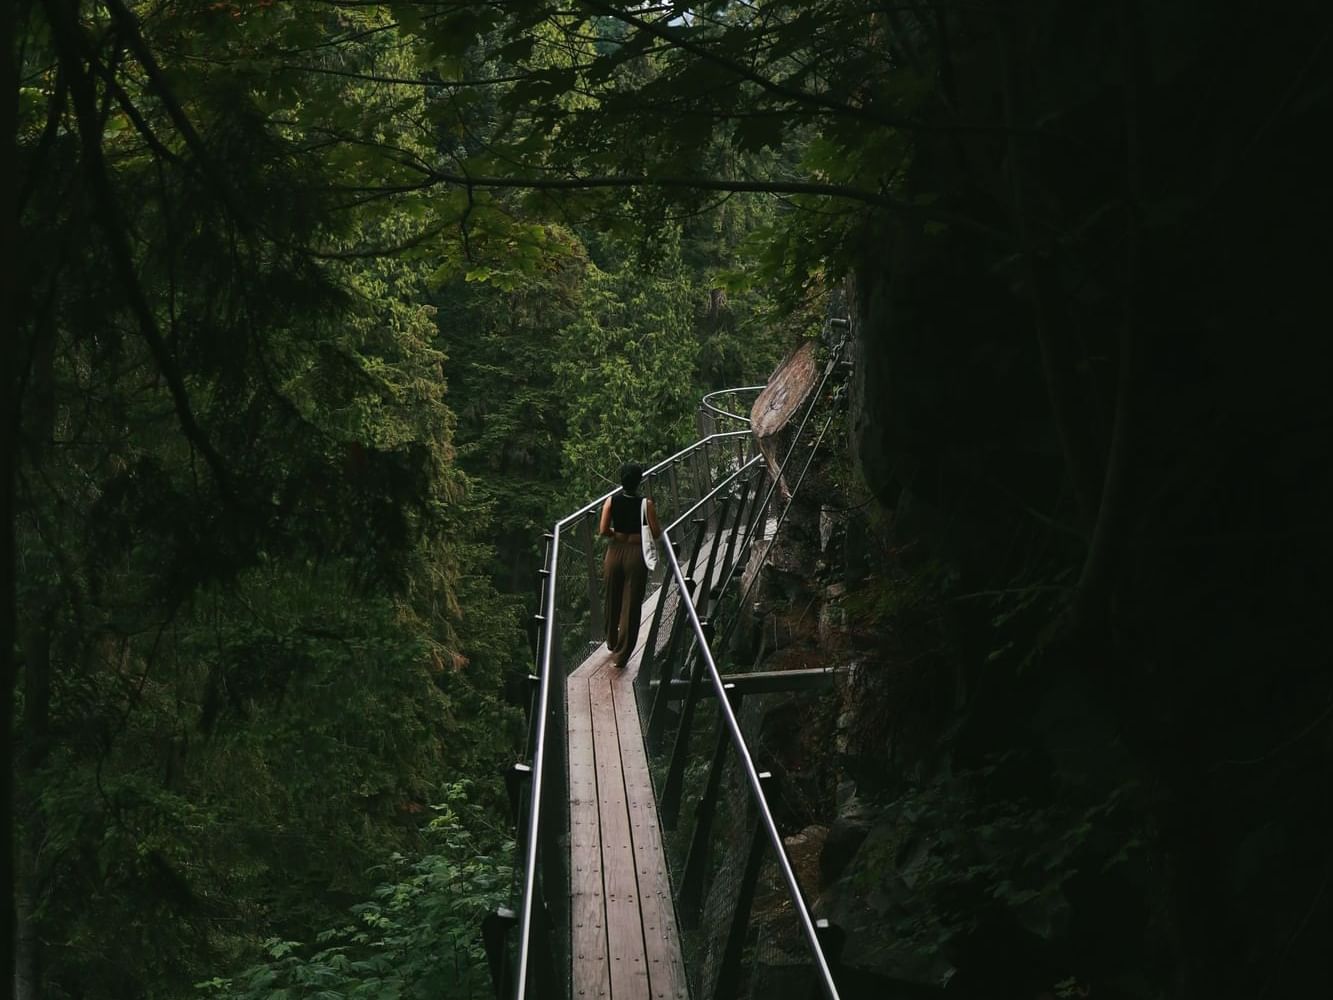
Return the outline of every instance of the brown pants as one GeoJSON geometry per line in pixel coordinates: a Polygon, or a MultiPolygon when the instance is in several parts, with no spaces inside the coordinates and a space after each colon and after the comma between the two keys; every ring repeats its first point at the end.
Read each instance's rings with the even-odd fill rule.
{"type": "Polygon", "coordinates": [[[607,643],[615,658],[616,667],[625,667],[636,645],[648,574],[639,539],[631,541],[611,541],[604,562],[605,605],[604,611],[607,633],[607,643]]]}

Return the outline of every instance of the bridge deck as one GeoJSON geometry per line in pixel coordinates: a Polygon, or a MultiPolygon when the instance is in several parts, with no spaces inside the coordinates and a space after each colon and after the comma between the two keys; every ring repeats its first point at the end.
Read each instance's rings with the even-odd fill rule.
{"type": "MultiPolygon", "coordinates": [[[[603,645],[567,677],[567,696],[570,797],[571,954],[573,999],[602,997],[614,1000],[688,1000],[688,989],[667,864],[634,689],[650,622],[663,587],[644,601],[639,645],[625,669],[617,669],[603,645]]],[[[668,606],[658,644],[665,642],[673,608],[668,606]]]]}

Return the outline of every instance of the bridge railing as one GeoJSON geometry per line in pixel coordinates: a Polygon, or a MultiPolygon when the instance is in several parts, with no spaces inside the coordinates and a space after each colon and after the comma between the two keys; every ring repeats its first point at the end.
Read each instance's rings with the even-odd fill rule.
{"type": "MultiPolygon", "coordinates": [[[[545,536],[545,555],[540,572],[534,671],[529,675],[530,703],[524,760],[511,768],[506,780],[517,829],[517,909],[503,908],[483,921],[483,932],[498,997],[517,999],[567,997],[570,970],[568,914],[569,886],[568,857],[562,840],[568,828],[568,777],[565,756],[565,675],[604,642],[605,628],[600,597],[601,569],[597,531],[602,504],[622,490],[615,488],[560,519],[545,536]]],[[[719,500],[711,485],[720,480],[734,482],[758,463],[744,418],[728,412],[721,419],[740,429],[713,429],[693,443],[644,471],[644,493],[653,497],[664,520],[675,515],[676,543],[703,550],[706,531],[719,512],[719,500]]],[[[660,563],[648,592],[669,578],[666,566],[660,563]]]]}
{"type": "MultiPolygon", "coordinates": [[[[812,922],[768,804],[770,779],[758,772],[732,705],[750,684],[737,684],[720,676],[712,651],[742,617],[755,573],[738,601],[731,592],[742,566],[767,554],[831,422],[829,417],[812,445],[805,432],[817,409],[827,408],[831,375],[841,367],[842,345],[834,349],[782,461],[759,455],[745,415],[744,396],[764,388],[751,386],[709,394],[698,410],[699,440],[645,471],[645,492],[655,498],[665,524],[662,565],[649,587],[659,587],[637,678],[638,699],[649,750],[658,753],[671,734],[672,756],[657,770],[659,805],[665,827],[675,828],[683,776],[694,734],[692,717],[706,685],[718,698],[720,724],[685,868],[675,876],[676,907],[686,927],[696,920],[711,840],[708,835],[728,744],[745,776],[758,817],[720,964],[695,993],[710,1000],[734,1000],[759,863],[767,846],[780,867],[823,996],[837,998],[825,949],[832,930],[812,922]]],[[[538,616],[525,761],[513,766],[508,781],[518,834],[517,908],[497,911],[482,925],[498,996],[510,1000],[569,997],[569,940],[568,803],[564,676],[603,641],[597,525],[603,503],[617,488],[561,518],[546,535],[538,616]]],[[[784,676],[783,684],[806,683],[784,676]]]]}
{"type": "Polygon", "coordinates": [[[665,830],[676,831],[684,799],[694,802],[692,830],[675,840],[672,861],[676,911],[687,935],[705,922],[708,931],[692,935],[694,995],[702,1000],[725,1000],[760,995],[763,986],[753,981],[744,992],[744,955],[755,905],[758,875],[766,857],[778,870],[782,887],[768,910],[795,921],[796,938],[803,939],[814,996],[837,998],[832,969],[838,930],[812,918],[770,808],[776,792],[772,777],[758,768],[740,723],[741,700],[746,693],[827,686],[833,678],[824,670],[785,671],[771,675],[720,673],[714,650],[726,649],[728,636],[748,614],[750,593],[839,410],[842,344],[832,351],[782,459],[756,457],[733,482],[720,481],[709,491],[718,513],[702,534],[725,553],[718,562],[700,555],[698,544],[682,544],[677,534],[689,523],[684,515],[664,528],[665,552],[669,570],[637,679],[647,747],[658,758],[655,767],[659,816],[665,830]],[[747,835],[735,825],[744,821],[734,800],[723,807],[724,769],[746,790],[754,828],[747,835]],[[711,739],[695,725],[705,698],[716,703],[716,729],[711,739]],[[745,842],[737,858],[721,859],[716,848],[719,841],[745,842]],[[713,899],[724,901],[701,920],[703,904],[713,886],[713,899]],[[664,613],[670,625],[660,638],[658,619],[664,613]],[[725,511],[728,498],[736,505],[734,522],[725,511]],[[718,837],[725,823],[733,836],[718,837]]]}
{"type": "Polygon", "coordinates": [[[765,385],[728,388],[711,392],[702,397],[697,416],[698,437],[702,438],[719,431],[748,427],[750,423],[749,410],[754,396],[764,389],[765,385]]]}

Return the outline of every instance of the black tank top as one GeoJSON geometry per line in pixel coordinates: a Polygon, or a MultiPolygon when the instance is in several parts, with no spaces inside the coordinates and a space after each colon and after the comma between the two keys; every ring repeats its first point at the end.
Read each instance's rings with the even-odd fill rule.
{"type": "Polygon", "coordinates": [[[641,508],[644,497],[635,495],[629,495],[621,493],[611,497],[611,523],[614,531],[627,534],[639,534],[641,530],[641,508]]]}

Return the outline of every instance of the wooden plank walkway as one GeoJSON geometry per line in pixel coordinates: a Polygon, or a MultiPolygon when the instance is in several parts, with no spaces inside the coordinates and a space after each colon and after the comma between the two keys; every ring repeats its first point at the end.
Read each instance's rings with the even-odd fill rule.
{"type": "MultiPolygon", "coordinates": [[[[659,588],[644,601],[638,646],[624,670],[615,668],[610,652],[603,645],[567,677],[570,786],[571,960],[572,1000],[690,1000],[667,863],[633,687],[656,604],[664,588],[659,588]]],[[[667,635],[672,608],[669,604],[659,641],[667,635]]],[[[718,547],[725,549],[725,534],[718,547]]]]}

